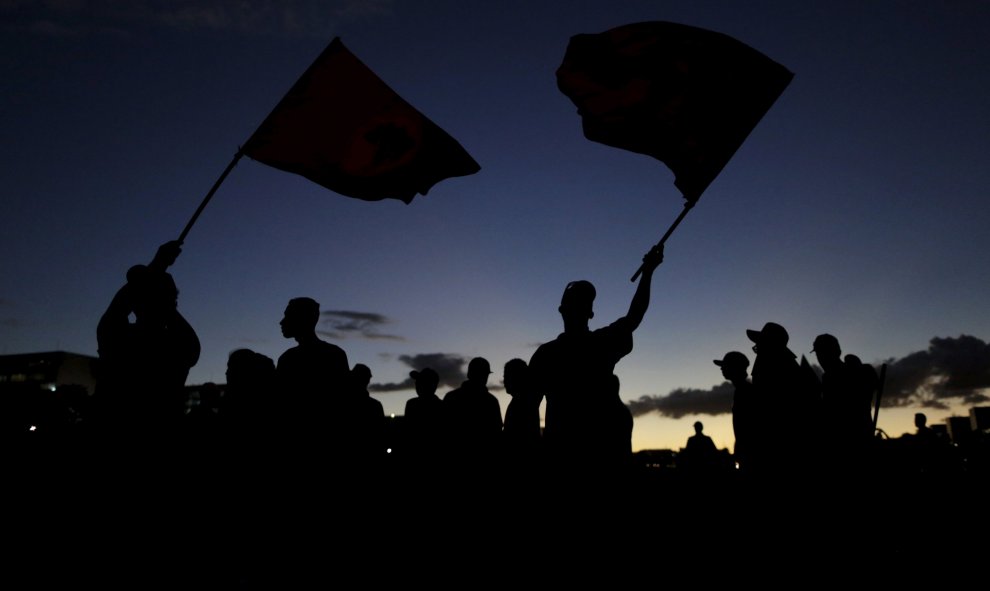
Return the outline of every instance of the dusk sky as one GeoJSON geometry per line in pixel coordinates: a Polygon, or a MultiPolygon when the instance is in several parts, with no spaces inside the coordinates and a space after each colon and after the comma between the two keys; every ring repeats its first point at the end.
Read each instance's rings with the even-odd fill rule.
{"type": "MultiPolygon", "coordinates": [[[[160,244],[176,238],[231,158],[297,78],[335,36],[403,98],[458,140],[482,168],[477,174],[444,180],[411,202],[357,200],[247,158],[241,160],[195,223],[171,272],[180,290],[179,308],[198,333],[203,352],[187,383],[223,382],[228,353],[245,346],[275,358],[295,343],[282,338],[278,323],[290,297],[313,296],[324,310],[319,332],[373,371],[372,394],[399,415],[412,392],[408,371],[430,365],[442,375],[441,395],[461,383],[470,357],[487,357],[495,371],[488,385],[501,389],[501,367],[514,356],[528,360],[537,346],[564,330],[557,309],[566,282],[587,278],[598,288],[592,329],[625,315],[636,285],[630,281],[643,256],[681,212],[683,200],[670,171],[656,159],[586,140],[574,104],[557,89],[555,74],[571,36],[642,21],[672,21],[728,34],[792,70],[794,79],[667,242],[664,262],[654,276],[650,309],[635,335],[635,350],[617,365],[622,397],[635,412],[633,449],[681,448],[700,419],[718,446],[732,448],[731,390],[712,361],[733,349],[754,357],[745,331],[775,320],[789,330],[791,350],[815,363],[811,341],[826,331],[866,363],[889,365],[879,426],[892,437],[913,431],[912,414],[923,410],[932,424],[990,403],[990,231],[990,165],[990,1],[868,1],[420,1],[0,0],[0,191],[0,355],[60,350],[96,356],[96,324],[133,264],[149,262],[160,244]]],[[[504,411],[510,397],[497,390],[504,411]]]]}

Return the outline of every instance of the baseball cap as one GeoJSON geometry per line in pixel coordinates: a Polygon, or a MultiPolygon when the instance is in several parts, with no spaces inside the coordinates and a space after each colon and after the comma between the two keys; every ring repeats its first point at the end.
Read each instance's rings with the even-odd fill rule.
{"type": "Polygon", "coordinates": [[[760,331],[749,329],[746,332],[749,339],[758,345],[783,346],[787,345],[789,338],[787,331],[779,324],[772,322],[767,322],[760,331]]]}
{"type": "Polygon", "coordinates": [[[740,367],[745,368],[749,366],[749,360],[743,353],[736,351],[730,351],[724,355],[724,356],[721,360],[717,359],[713,360],[714,364],[720,367],[740,367]]]}
{"type": "Polygon", "coordinates": [[[812,352],[820,352],[830,349],[837,352],[841,350],[837,338],[830,334],[825,333],[819,335],[814,339],[812,352]]]}
{"type": "Polygon", "coordinates": [[[568,283],[564,291],[560,304],[562,308],[590,309],[596,296],[596,290],[591,282],[584,280],[579,280],[568,283]]]}

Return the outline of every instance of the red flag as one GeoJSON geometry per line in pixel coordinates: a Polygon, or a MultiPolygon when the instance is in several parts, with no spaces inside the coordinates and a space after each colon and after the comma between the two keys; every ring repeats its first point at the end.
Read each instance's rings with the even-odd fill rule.
{"type": "Polygon", "coordinates": [[[793,74],[758,51],[724,34],[670,22],[644,22],[621,26],[599,34],[582,34],[571,37],[563,62],[556,72],[559,89],[574,102],[583,121],[584,136],[593,141],[651,156],[666,164],[675,174],[675,185],[690,203],[698,199],[793,78],[793,74]]]}
{"type": "Polygon", "coordinates": [[[409,204],[417,194],[425,195],[432,186],[446,178],[474,174],[481,168],[458,142],[400,97],[335,38],[293,86],[245,144],[243,153],[264,164],[303,176],[337,193],[364,200],[398,199],[409,204]]]}

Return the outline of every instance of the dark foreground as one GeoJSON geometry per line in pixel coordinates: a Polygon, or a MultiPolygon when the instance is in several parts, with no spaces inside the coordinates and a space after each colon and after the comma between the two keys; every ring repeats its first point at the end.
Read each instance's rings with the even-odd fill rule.
{"type": "Polygon", "coordinates": [[[968,572],[988,556],[986,520],[988,493],[986,473],[970,471],[928,474],[874,467],[854,477],[825,479],[819,476],[748,479],[735,471],[701,474],[639,468],[628,472],[560,475],[537,469],[526,473],[461,469],[425,472],[385,464],[372,470],[343,466],[327,469],[286,461],[267,464],[278,468],[255,470],[202,461],[192,464],[165,459],[101,458],[59,455],[8,457],[5,484],[3,588],[198,589],[310,589],[425,585],[463,588],[604,586],[611,589],[689,579],[700,585],[746,581],[772,586],[804,587],[830,581],[870,585],[968,572]]]}

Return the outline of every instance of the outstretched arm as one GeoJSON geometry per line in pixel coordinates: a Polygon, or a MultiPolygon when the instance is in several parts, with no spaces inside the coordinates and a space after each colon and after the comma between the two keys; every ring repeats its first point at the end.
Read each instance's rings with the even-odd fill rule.
{"type": "Polygon", "coordinates": [[[664,250],[663,243],[655,246],[644,256],[638,285],[631,302],[626,317],[631,326],[631,330],[635,330],[641,324],[649,305],[652,279],[655,269],[662,263],[664,250]]]}

